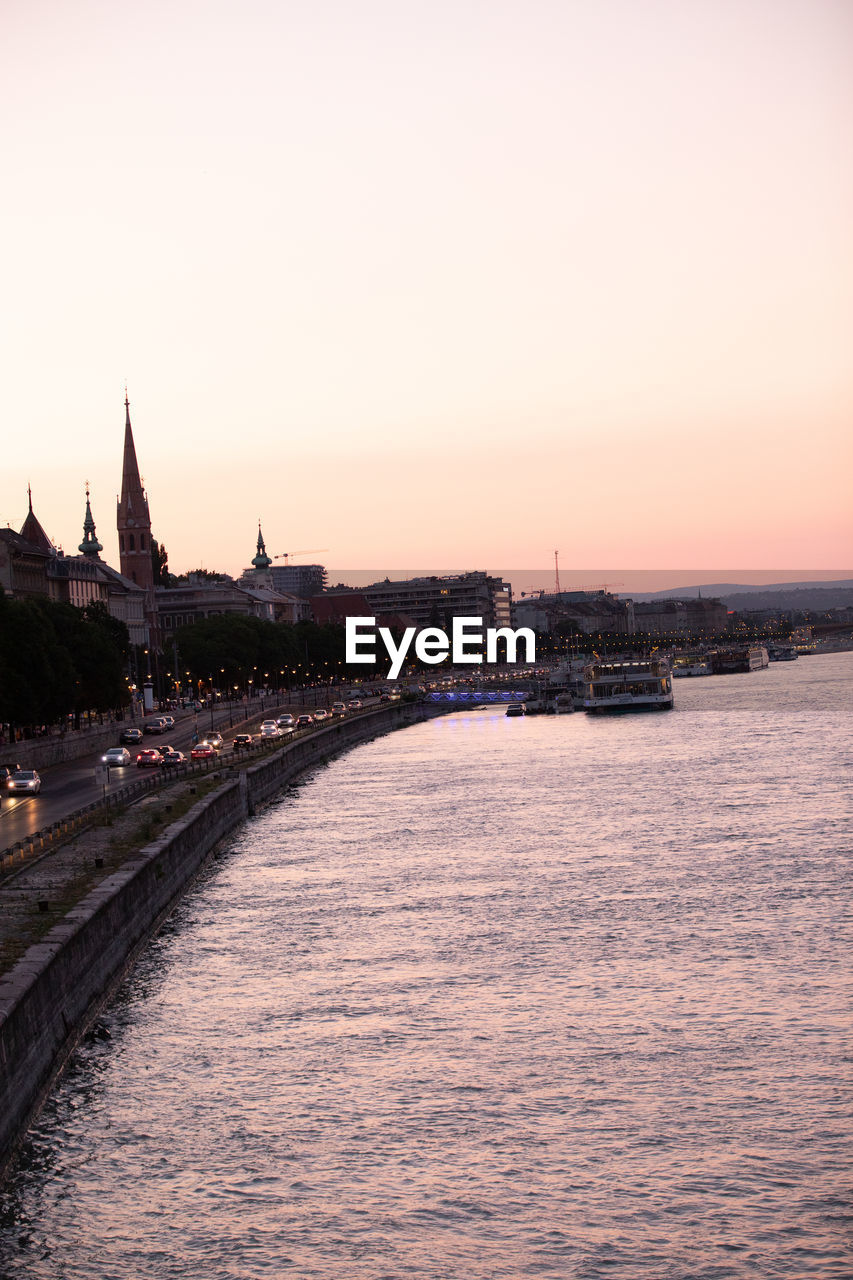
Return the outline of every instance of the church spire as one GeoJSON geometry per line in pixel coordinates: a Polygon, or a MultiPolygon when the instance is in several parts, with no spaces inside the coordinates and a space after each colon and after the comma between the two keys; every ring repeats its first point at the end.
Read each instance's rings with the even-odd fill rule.
{"type": "Polygon", "coordinates": [[[121,573],[146,590],[150,599],[149,610],[153,618],[154,604],[154,583],[151,553],[151,525],[148,504],[140,476],[130,418],[128,397],[126,391],[125,402],[126,413],[121,494],[117,506],[117,525],[121,573]]]}
{"type": "Polygon", "coordinates": [[[148,507],[141,481],[134,443],[129,410],[129,403],[126,392],[125,402],[126,414],[121,498],[119,504],[120,509],[127,516],[133,514],[138,524],[141,520],[148,521],[148,507]]]}
{"type": "Polygon", "coordinates": [[[271,566],[272,562],[271,558],[267,555],[261,529],[261,522],[259,518],[258,525],[257,555],[253,558],[252,565],[257,569],[267,569],[271,566]]]}
{"type": "Polygon", "coordinates": [[[86,507],[83,527],[84,531],[83,541],[79,544],[78,549],[83,555],[97,560],[103,548],[96,536],[96,527],[91,512],[89,486],[86,481],[86,507]]]}
{"type": "Polygon", "coordinates": [[[31,487],[28,483],[28,513],[19,535],[48,555],[56,555],[56,549],[47,535],[33,511],[31,487]]]}

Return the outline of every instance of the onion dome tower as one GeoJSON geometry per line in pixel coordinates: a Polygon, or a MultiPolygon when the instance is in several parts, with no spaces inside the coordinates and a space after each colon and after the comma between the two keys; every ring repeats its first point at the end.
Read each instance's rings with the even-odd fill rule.
{"type": "Polygon", "coordinates": [[[96,527],[91,513],[89,487],[86,482],[86,506],[84,522],[84,535],[83,540],[78,546],[78,550],[85,556],[91,559],[99,559],[103,546],[96,538],[96,527]]]}
{"type": "Polygon", "coordinates": [[[269,569],[272,564],[272,559],[267,555],[261,529],[261,523],[259,518],[258,527],[257,553],[251,562],[254,568],[259,570],[264,569],[269,569]]]}

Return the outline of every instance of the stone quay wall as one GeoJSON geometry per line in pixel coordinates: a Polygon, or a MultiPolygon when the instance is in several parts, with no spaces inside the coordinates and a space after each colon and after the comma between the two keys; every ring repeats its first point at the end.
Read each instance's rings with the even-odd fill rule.
{"type": "Polygon", "coordinates": [[[360,742],[424,718],[425,712],[417,705],[392,703],[298,738],[267,759],[228,779],[86,896],[0,980],[0,1175],[8,1162],[17,1140],[34,1115],[77,1041],[119,981],[136,952],[161,923],[216,844],[240,822],[269,800],[297,774],[360,742]]]}

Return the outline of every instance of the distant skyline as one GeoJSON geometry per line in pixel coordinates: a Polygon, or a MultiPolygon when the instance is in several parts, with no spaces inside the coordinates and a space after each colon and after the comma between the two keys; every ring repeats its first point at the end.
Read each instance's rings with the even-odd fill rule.
{"type": "Polygon", "coordinates": [[[853,7],[844,0],[599,0],[406,3],[266,0],[65,6],[39,0],[6,7],[0,51],[0,105],[9,124],[5,154],[1,523],[21,528],[32,483],[34,509],[50,537],[73,554],[82,535],[86,480],[105,560],[118,565],[114,502],[120,487],[125,385],[155,533],[176,572],[203,566],[237,574],[251,562],[260,517],[269,554],[326,547],[299,559],[352,568],[437,564],[502,572],[520,583],[529,564],[547,575],[558,547],[563,577],[618,578],[656,564],[739,565],[709,578],[743,582],[749,565],[783,564],[794,578],[847,577],[853,554],[848,477],[853,473],[853,167],[853,7]],[[618,567],[574,572],[577,563],[618,567]]]}

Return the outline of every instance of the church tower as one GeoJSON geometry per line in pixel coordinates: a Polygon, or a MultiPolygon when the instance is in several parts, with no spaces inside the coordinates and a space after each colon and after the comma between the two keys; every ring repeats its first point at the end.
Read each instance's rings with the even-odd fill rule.
{"type": "Polygon", "coordinates": [[[86,507],[83,527],[84,531],[83,541],[78,546],[79,553],[91,560],[100,560],[100,552],[104,549],[96,537],[96,527],[91,511],[88,481],[86,487],[86,507]]]}
{"type": "Polygon", "coordinates": [[[259,518],[258,528],[257,552],[251,563],[256,570],[264,570],[269,569],[272,564],[272,560],[266,552],[264,541],[261,528],[261,523],[259,518]]]}
{"type": "Polygon", "coordinates": [[[120,572],[145,590],[146,595],[145,611],[151,635],[151,644],[157,647],[159,631],[154,586],[154,573],[151,555],[151,526],[147,500],[140,477],[131,425],[127,393],[125,403],[126,415],[121,495],[117,507],[117,528],[119,540],[120,572]]]}
{"type": "Polygon", "coordinates": [[[147,499],[142,486],[136,455],[129,412],[129,400],[125,396],[126,417],[121,495],[117,509],[117,527],[119,538],[120,570],[123,575],[153,594],[153,569],[151,557],[151,527],[147,499]]]}

